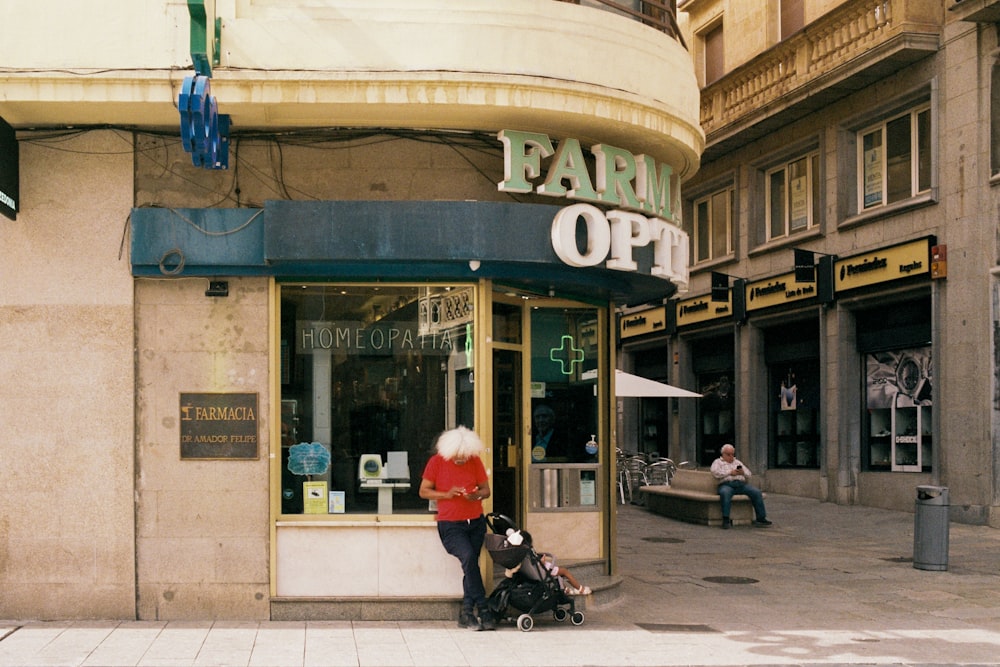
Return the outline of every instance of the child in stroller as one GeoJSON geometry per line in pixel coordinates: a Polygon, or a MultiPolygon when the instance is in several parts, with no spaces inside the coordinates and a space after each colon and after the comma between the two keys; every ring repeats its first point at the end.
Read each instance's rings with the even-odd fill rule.
{"type": "MultiPolygon", "coordinates": [[[[588,595],[592,593],[590,587],[582,585],[567,568],[556,565],[554,555],[546,552],[537,552],[540,564],[556,577],[565,580],[570,586],[561,586],[567,595],[588,595]]],[[[516,532],[520,532],[522,544],[531,547],[533,544],[531,535],[528,531],[523,530],[519,531],[513,531],[508,535],[508,539],[512,539],[516,532]]],[[[518,572],[523,563],[513,568],[508,568],[505,572],[507,578],[518,572]]]]}
{"type": "Polygon", "coordinates": [[[512,610],[521,613],[515,617],[518,628],[526,632],[531,630],[534,624],[533,615],[551,610],[556,621],[570,620],[575,626],[584,623],[584,613],[575,609],[575,601],[564,589],[563,576],[570,582],[574,594],[590,594],[590,589],[583,586],[563,568],[557,568],[550,555],[537,553],[532,547],[530,536],[526,531],[519,531],[510,519],[500,514],[491,514],[486,517],[493,534],[486,534],[485,545],[495,563],[505,568],[507,577],[499,583],[488,599],[490,609],[498,619],[515,620],[512,610]]]}

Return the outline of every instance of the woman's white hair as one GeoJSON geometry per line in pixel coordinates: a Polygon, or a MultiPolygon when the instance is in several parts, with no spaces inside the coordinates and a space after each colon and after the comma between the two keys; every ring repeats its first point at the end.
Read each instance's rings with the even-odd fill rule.
{"type": "Polygon", "coordinates": [[[438,436],[436,443],[437,453],[447,460],[453,460],[457,458],[463,458],[480,457],[484,450],[484,445],[475,432],[463,426],[445,431],[438,436]]]}

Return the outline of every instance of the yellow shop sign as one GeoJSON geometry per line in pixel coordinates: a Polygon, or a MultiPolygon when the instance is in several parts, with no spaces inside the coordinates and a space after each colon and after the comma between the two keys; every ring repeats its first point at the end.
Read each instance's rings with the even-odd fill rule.
{"type": "Polygon", "coordinates": [[[835,291],[838,293],[858,288],[919,275],[929,275],[930,269],[929,255],[932,238],[926,237],[917,240],[881,249],[876,251],[838,260],[835,264],[835,291]]]}

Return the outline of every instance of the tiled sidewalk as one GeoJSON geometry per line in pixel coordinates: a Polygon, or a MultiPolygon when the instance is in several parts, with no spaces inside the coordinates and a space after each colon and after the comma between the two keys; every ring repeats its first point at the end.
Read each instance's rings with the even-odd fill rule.
{"type": "Polygon", "coordinates": [[[671,521],[634,506],[619,506],[620,573],[625,577],[625,599],[608,608],[586,610],[586,622],[580,628],[539,616],[532,632],[522,632],[507,623],[496,632],[471,632],[448,622],[107,622],[0,622],[0,667],[222,666],[248,667],[453,665],[457,666],[574,665],[1000,664],[1000,531],[985,527],[950,524],[949,568],[944,572],[915,570],[907,559],[912,555],[913,514],[837,505],[771,494],[767,501],[772,528],[738,528],[726,531],[671,521]]]}

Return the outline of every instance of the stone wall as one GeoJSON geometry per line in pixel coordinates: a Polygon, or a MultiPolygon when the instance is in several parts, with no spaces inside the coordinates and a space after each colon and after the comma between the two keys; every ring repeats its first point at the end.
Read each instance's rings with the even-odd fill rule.
{"type": "Polygon", "coordinates": [[[138,618],[153,620],[205,618],[268,619],[269,591],[269,395],[268,316],[269,278],[229,279],[229,297],[206,297],[207,278],[136,279],[136,356],[137,506],[138,618]],[[254,393],[258,395],[258,458],[254,460],[196,460],[180,458],[180,393],[254,393]]]}
{"type": "Polygon", "coordinates": [[[133,289],[127,252],[120,254],[132,199],[132,138],[124,132],[99,131],[57,136],[29,133],[20,137],[20,189],[22,210],[14,221],[0,217],[0,340],[4,341],[0,361],[0,452],[0,489],[0,618],[130,618],[134,615],[133,414],[133,289]]]}

